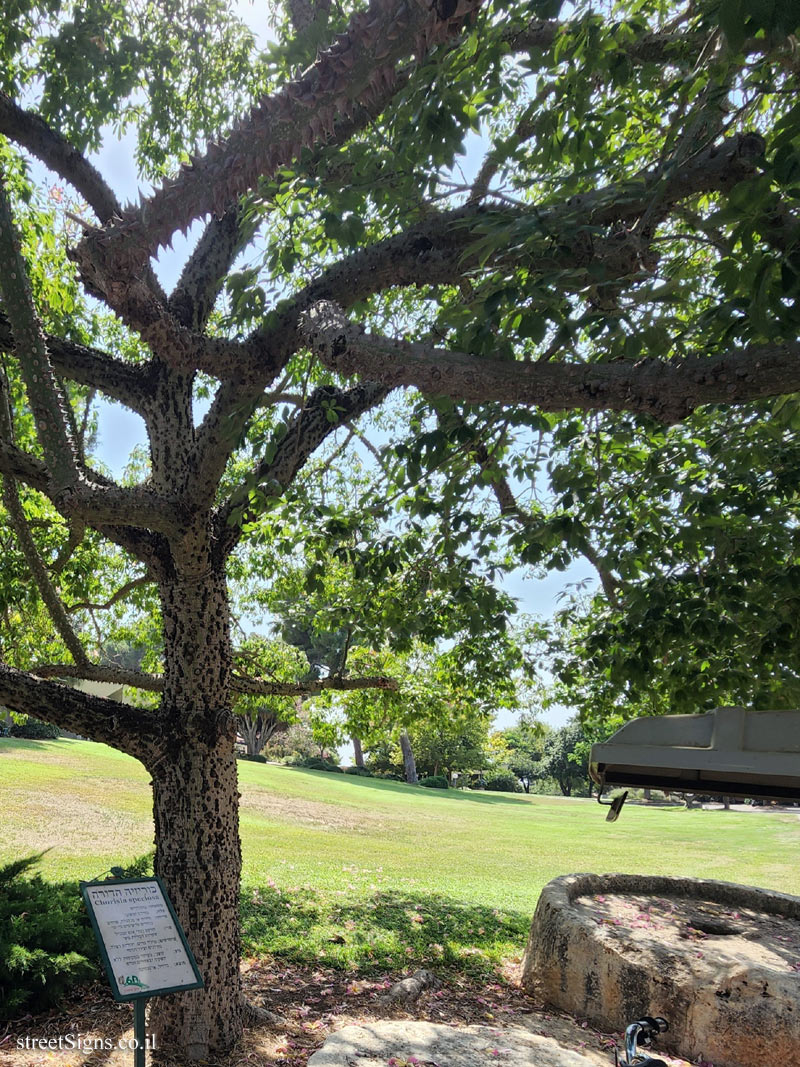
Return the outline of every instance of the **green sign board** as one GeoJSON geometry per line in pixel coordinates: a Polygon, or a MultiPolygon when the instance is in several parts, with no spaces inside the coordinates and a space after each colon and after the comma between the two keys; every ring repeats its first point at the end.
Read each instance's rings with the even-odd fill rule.
{"type": "Polygon", "coordinates": [[[203,988],[204,983],[168,895],[160,879],[153,878],[110,879],[102,882],[81,882],[81,889],[115,1000],[124,1001],[203,988]]]}

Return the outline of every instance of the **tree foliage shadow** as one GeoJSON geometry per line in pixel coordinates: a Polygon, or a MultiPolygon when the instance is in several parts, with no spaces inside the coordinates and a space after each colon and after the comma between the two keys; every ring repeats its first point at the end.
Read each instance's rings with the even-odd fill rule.
{"type": "Polygon", "coordinates": [[[8,748],[41,751],[44,749],[52,749],[63,743],[63,740],[69,739],[26,739],[8,736],[0,737],[0,752],[2,752],[4,742],[11,743],[8,748]]]}
{"type": "Polygon", "coordinates": [[[501,804],[526,805],[530,800],[522,796],[455,789],[432,789],[412,786],[408,784],[385,779],[364,777],[353,775],[343,775],[322,771],[314,771],[303,768],[287,767],[286,769],[300,774],[342,782],[375,791],[400,793],[407,797],[410,793],[416,796],[429,796],[434,800],[446,799],[492,805],[501,804]]]}
{"type": "Polygon", "coordinates": [[[306,887],[288,892],[273,887],[244,890],[241,907],[243,947],[246,953],[256,956],[267,952],[300,963],[324,963],[366,975],[409,966],[433,966],[454,969],[479,977],[495,977],[500,959],[523,948],[532,917],[529,913],[464,902],[442,894],[388,890],[380,890],[365,898],[337,900],[306,887]]]}

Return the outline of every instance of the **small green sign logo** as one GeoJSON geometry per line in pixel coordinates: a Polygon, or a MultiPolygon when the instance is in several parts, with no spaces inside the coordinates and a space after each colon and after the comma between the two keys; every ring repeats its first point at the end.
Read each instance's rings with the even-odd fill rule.
{"type": "Polygon", "coordinates": [[[147,985],[141,982],[137,975],[132,975],[124,976],[119,974],[118,981],[120,986],[131,986],[142,989],[148,989],[147,985]]]}

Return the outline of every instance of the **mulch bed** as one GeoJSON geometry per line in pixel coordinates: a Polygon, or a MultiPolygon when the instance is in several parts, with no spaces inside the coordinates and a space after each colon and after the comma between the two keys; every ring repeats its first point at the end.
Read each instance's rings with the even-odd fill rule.
{"type": "MultiPolygon", "coordinates": [[[[564,1045],[587,1056],[587,1067],[609,1067],[614,1063],[613,1049],[620,1036],[604,1034],[567,1015],[545,1012],[517,986],[514,971],[491,983],[480,982],[457,974],[445,974],[439,987],[425,991],[415,1003],[401,1008],[378,1000],[403,974],[361,978],[324,966],[304,966],[277,959],[257,959],[243,962],[244,988],[249,1001],[275,1014],[276,1021],[247,1028],[243,1045],[224,1061],[224,1067],[304,1067],[312,1053],[321,1047],[329,1033],[345,1025],[389,1018],[410,1018],[455,1026],[474,1024],[502,1027],[517,1023],[525,1015],[534,1032],[550,1036],[564,1045]]],[[[95,983],[69,999],[61,1008],[43,1015],[22,1017],[0,1030],[0,1062],[5,1067],[131,1067],[134,1054],[127,1049],[50,1051],[18,1049],[16,1039],[30,1035],[39,1038],[56,1038],[68,1034],[116,1040],[132,1036],[132,1011],[129,1004],[115,1004],[106,985],[95,983]]],[[[148,1067],[186,1067],[183,1059],[148,1053],[148,1067]]],[[[685,1061],[665,1057],[673,1067],[683,1067],[685,1061]]]]}

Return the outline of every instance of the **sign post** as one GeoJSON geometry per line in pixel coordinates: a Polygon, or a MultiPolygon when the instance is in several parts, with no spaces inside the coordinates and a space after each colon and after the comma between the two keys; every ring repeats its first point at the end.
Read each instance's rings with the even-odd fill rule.
{"type": "Polygon", "coordinates": [[[133,1001],[135,1050],[133,1067],[145,1067],[146,1036],[145,1023],[145,1002],[149,997],[203,988],[204,983],[172,904],[160,879],[153,878],[114,878],[103,881],[81,882],[80,887],[115,1001],[133,1001]]]}

